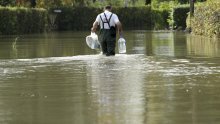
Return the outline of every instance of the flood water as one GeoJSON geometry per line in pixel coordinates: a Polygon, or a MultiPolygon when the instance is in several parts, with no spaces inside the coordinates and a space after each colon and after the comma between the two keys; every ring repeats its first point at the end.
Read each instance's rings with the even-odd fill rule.
{"type": "Polygon", "coordinates": [[[198,36],[193,36],[189,34],[170,32],[130,31],[125,31],[125,38],[127,41],[127,54],[116,54],[116,56],[108,57],[101,55],[99,50],[92,50],[88,48],[85,41],[85,37],[90,32],[66,32],[15,36],[0,36],[0,124],[208,124],[219,124],[220,120],[220,45],[219,38],[214,40],[198,36]]]}

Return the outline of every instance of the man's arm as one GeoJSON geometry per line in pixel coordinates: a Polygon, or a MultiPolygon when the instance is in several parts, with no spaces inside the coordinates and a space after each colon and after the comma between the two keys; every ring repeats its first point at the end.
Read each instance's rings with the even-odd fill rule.
{"type": "Polygon", "coordinates": [[[122,25],[120,21],[119,21],[115,24],[117,25],[118,33],[120,37],[123,37],[122,25]]]}
{"type": "Polygon", "coordinates": [[[91,28],[91,32],[96,32],[96,31],[98,27],[98,22],[96,20],[93,24],[93,27],[91,28]]]}

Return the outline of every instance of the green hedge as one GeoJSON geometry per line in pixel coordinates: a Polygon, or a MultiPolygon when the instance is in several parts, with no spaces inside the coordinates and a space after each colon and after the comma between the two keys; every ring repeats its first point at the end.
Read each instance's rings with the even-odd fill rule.
{"type": "Polygon", "coordinates": [[[14,9],[0,7],[0,34],[15,34],[17,31],[16,26],[17,28],[16,19],[17,19],[16,14],[16,9],[12,8],[14,9]]]}
{"type": "Polygon", "coordinates": [[[47,25],[47,11],[44,9],[34,9],[20,8],[4,7],[0,7],[0,34],[16,34],[35,33],[40,33],[44,31],[47,25]]]}
{"type": "Polygon", "coordinates": [[[147,30],[151,29],[151,8],[149,7],[129,7],[125,8],[115,8],[114,10],[117,14],[123,25],[123,28],[126,29],[142,29],[147,30]]]}
{"type": "MultiPolygon", "coordinates": [[[[74,7],[76,8],[70,7],[61,7],[63,8],[58,8],[63,11],[61,13],[57,15],[56,22],[58,26],[58,30],[83,30],[91,28],[92,25],[98,13],[99,13],[103,10],[100,9],[88,7],[74,7]]],[[[51,9],[50,11],[52,11],[51,9]]]]}
{"type": "MultiPolygon", "coordinates": [[[[43,9],[18,8],[0,7],[0,34],[14,34],[35,33],[39,33],[44,31],[47,26],[49,19],[47,18],[48,14],[54,13],[52,8],[49,12],[47,10],[43,9]]],[[[123,29],[140,30],[163,30],[169,28],[168,19],[170,12],[170,10],[165,9],[161,10],[153,9],[149,6],[144,7],[126,7],[128,8],[121,7],[113,8],[113,12],[117,14],[119,18],[123,25],[123,29]]],[[[58,14],[55,22],[58,26],[58,30],[90,30],[91,27],[96,17],[100,13],[104,10],[99,8],[85,7],[62,7],[60,8],[62,12],[58,14]]],[[[173,12],[172,18],[174,23],[177,27],[181,27],[185,28],[185,18],[188,8],[186,7],[181,7],[179,8],[175,8],[173,12]]]]}
{"type": "MultiPolygon", "coordinates": [[[[119,18],[123,25],[123,29],[134,29],[142,30],[140,29],[146,30],[157,29],[155,30],[162,29],[168,29],[169,26],[167,20],[169,14],[169,10],[154,10],[149,6],[145,7],[129,7],[125,8],[121,7],[117,8],[113,8],[113,12],[117,14],[119,18]]],[[[97,8],[85,7],[81,8],[79,7],[75,8],[69,7],[63,7],[58,9],[62,9],[62,13],[57,15],[57,20],[56,22],[58,26],[58,30],[90,30],[91,27],[97,15],[103,11],[103,9],[97,8]]]]}
{"type": "Polygon", "coordinates": [[[192,33],[199,35],[202,35],[212,37],[219,37],[220,39],[220,1],[218,0],[214,0],[216,1],[212,1],[201,4],[197,6],[196,7],[194,13],[194,17],[193,17],[190,22],[190,16],[189,14],[187,26],[192,29],[192,33]]]}
{"type": "Polygon", "coordinates": [[[173,29],[179,29],[183,30],[187,27],[186,25],[186,21],[188,14],[188,13],[190,10],[190,9],[189,5],[180,5],[182,6],[178,6],[173,8],[173,11],[172,11],[170,16],[172,20],[171,23],[170,23],[173,29]]]}
{"type": "MultiPolygon", "coordinates": [[[[99,8],[85,7],[78,7],[74,8],[70,7],[65,7],[61,8],[58,8],[62,10],[62,13],[58,14],[57,19],[58,30],[90,30],[91,27],[96,18],[97,15],[103,11],[104,10],[99,8]]],[[[123,25],[123,28],[126,29],[151,29],[151,11],[150,7],[130,7],[128,8],[113,8],[113,12],[117,14],[119,18],[123,25]]]]}
{"type": "Polygon", "coordinates": [[[169,16],[169,10],[160,10],[155,9],[151,11],[151,22],[152,20],[151,25],[152,28],[150,29],[159,30],[169,29],[169,24],[167,20],[169,16]]]}
{"type": "Polygon", "coordinates": [[[0,0],[0,6],[12,6],[16,4],[16,1],[14,0],[0,0]]]}

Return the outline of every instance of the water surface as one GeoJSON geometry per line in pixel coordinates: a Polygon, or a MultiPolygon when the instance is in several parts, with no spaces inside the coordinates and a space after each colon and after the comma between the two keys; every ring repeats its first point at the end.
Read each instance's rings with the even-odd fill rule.
{"type": "Polygon", "coordinates": [[[107,57],[100,54],[100,50],[92,50],[87,47],[85,41],[85,37],[90,32],[66,32],[16,36],[0,36],[0,123],[3,124],[110,124],[208,124],[206,123],[217,124],[220,122],[220,63],[220,41],[197,36],[192,36],[184,33],[162,32],[136,31],[126,31],[125,36],[127,43],[127,54],[118,54],[112,57],[107,57]]]}

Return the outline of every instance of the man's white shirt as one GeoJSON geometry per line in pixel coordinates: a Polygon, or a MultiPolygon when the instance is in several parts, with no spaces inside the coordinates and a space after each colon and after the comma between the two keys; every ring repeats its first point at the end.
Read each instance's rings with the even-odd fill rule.
{"type": "MultiPolygon", "coordinates": [[[[116,23],[120,22],[119,21],[118,16],[115,14],[113,14],[111,13],[113,12],[110,12],[106,10],[105,11],[97,16],[96,21],[96,23],[97,21],[99,26],[100,24],[100,28],[103,29],[103,22],[102,21],[103,20],[105,22],[107,22],[106,18],[107,16],[108,22],[109,20],[109,19],[111,15],[112,14],[112,18],[111,16],[110,23],[109,21],[110,26],[114,26],[115,28],[116,23]],[[104,16],[106,15],[106,17],[104,16]],[[100,15],[101,17],[100,19],[100,15]],[[102,18],[102,20],[101,20],[101,18],[102,18]],[[105,12],[105,15],[104,14],[105,12]]],[[[109,23],[105,23],[104,24],[104,29],[110,29],[108,24],[109,23]]]]}

